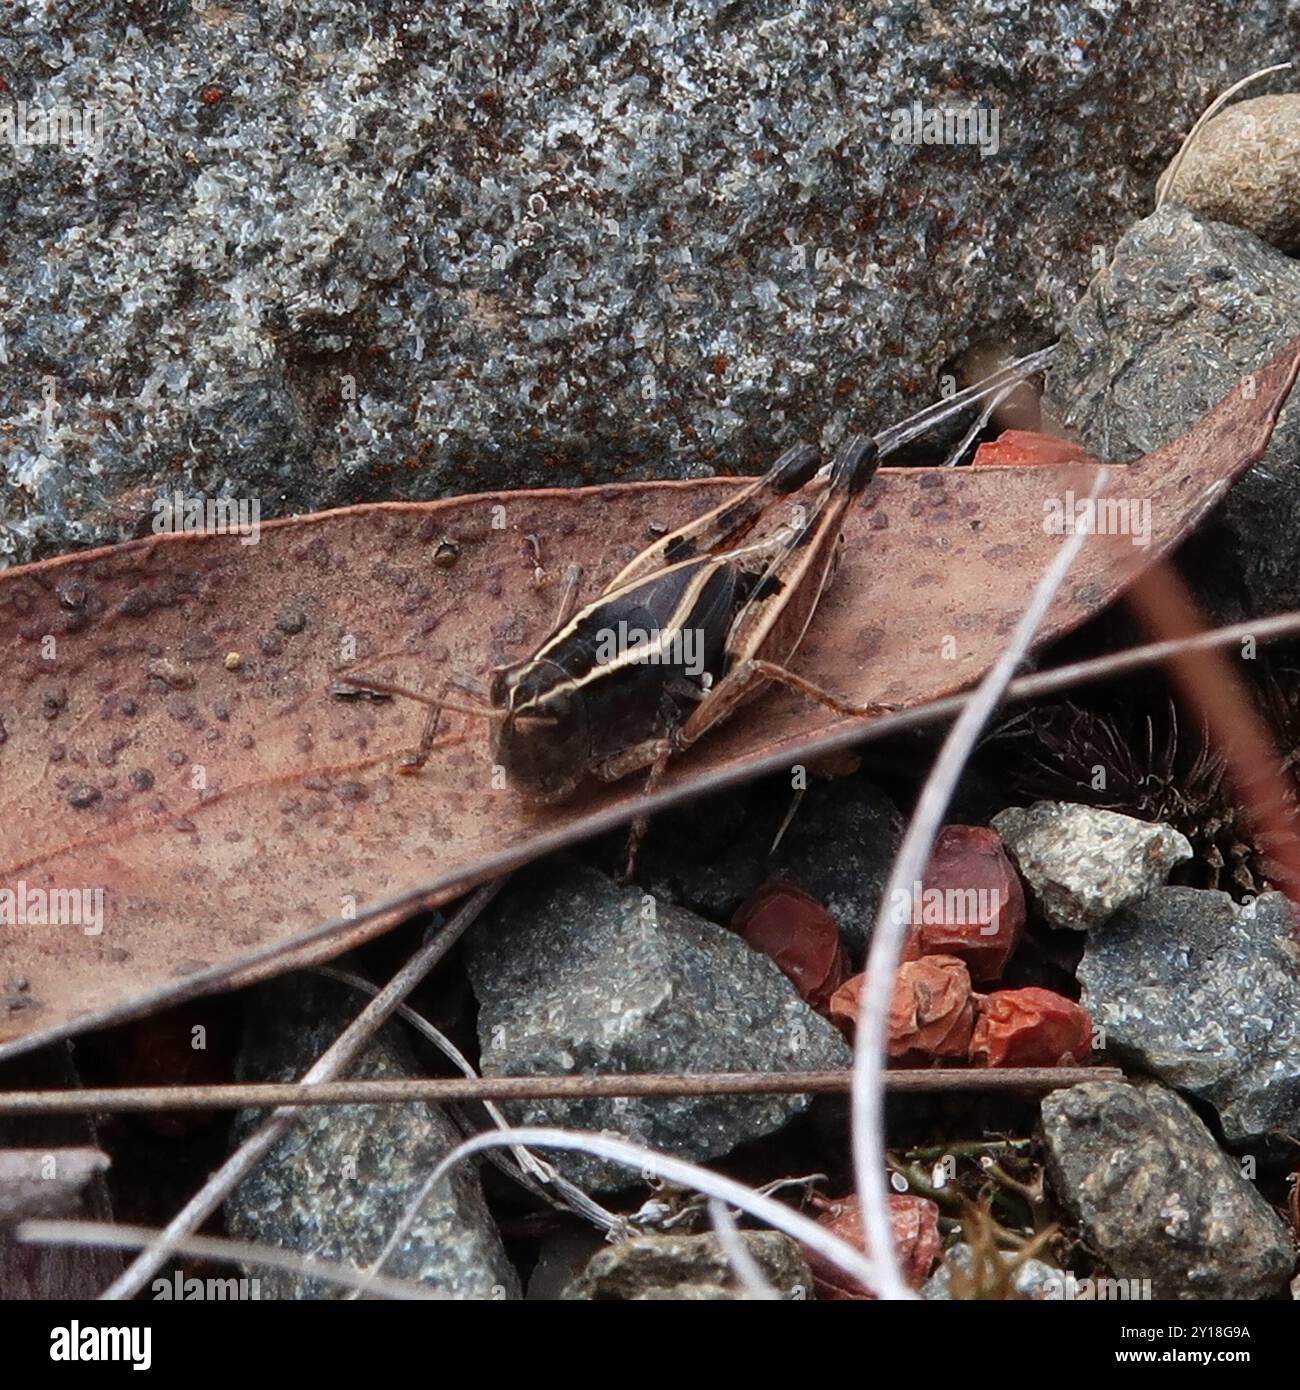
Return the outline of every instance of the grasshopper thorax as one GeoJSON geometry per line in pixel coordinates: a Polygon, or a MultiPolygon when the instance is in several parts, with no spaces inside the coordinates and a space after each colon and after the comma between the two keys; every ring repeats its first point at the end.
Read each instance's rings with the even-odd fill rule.
{"type": "Polygon", "coordinates": [[[493,760],[504,769],[512,784],[533,799],[546,802],[563,799],[576,789],[590,767],[591,745],[586,706],[581,690],[560,666],[544,658],[532,657],[496,671],[491,688],[491,703],[505,714],[492,725],[490,740],[493,760]]]}

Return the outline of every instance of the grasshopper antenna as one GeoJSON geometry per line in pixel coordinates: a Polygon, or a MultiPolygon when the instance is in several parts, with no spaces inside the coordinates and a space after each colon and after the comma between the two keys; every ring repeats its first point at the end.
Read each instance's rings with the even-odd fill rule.
{"type": "Polygon", "coordinates": [[[506,718],[507,711],[491,707],[454,703],[399,684],[361,676],[345,675],[337,676],[338,681],[356,689],[378,694],[407,698],[439,710],[445,710],[493,720],[506,718]]]}
{"type": "MultiPolygon", "coordinates": [[[[1057,351],[1058,344],[1052,344],[1011,362],[947,399],[925,408],[900,422],[881,431],[873,437],[880,460],[979,402],[992,398],[994,404],[1012,388],[1050,365],[1057,351]]],[[[826,464],[819,470],[818,477],[831,473],[832,465],[826,464]]]]}

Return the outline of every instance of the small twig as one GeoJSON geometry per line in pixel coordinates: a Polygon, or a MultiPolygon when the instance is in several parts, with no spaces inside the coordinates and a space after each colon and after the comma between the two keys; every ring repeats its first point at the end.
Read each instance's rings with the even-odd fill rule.
{"type": "Polygon", "coordinates": [[[518,1144],[584,1153],[699,1191],[732,1205],[801,1243],[871,1289],[878,1287],[879,1279],[874,1259],[814,1220],[746,1185],[700,1165],[608,1135],[543,1127],[523,1127],[502,1132],[492,1130],[465,1142],[441,1161],[430,1177],[436,1182],[465,1160],[490,1148],[518,1144]]]}
{"type": "Polygon", "coordinates": [[[1014,380],[997,393],[988,398],[983,408],[956,446],[948,455],[941,466],[945,468],[957,467],[972,444],[987,425],[993,414],[1014,390],[1023,383],[1014,380]]]}
{"type": "MultiPolygon", "coordinates": [[[[559,1099],[641,1098],[773,1094],[843,1094],[850,1089],[852,1071],[845,1069],[793,1072],[573,1074],[450,1078],[400,1078],[322,1082],[257,1083],[0,1092],[0,1115],[102,1112],[115,1113],[314,1106],[559,1099]]],[[[899,1093],[1044,1093],[1089,1081],[1123,1081],[1122,1070],[1102,1067],[1063,1067],[1059,1068],[898,1070],[884,1073],[887,1089],[899,1093]]]]}
{"type": "MultiPolygon", "coordinates": [[[[494,1151],[489,1155],[512,1180],[518,1182],[541,1200],[557,1209],[571,1211],[587,1219],[611,1237],[625,1237],[629,1232],[627,1220],[607,1210],[561,1174],[547,1161],[520,1147],[509,1156],[494,1151]]],[[[478,1073],[452,1041],[414,1009],[404,1003],[396,1013],[444,1054],[467,1078],[478,1079],[478,1073]]],[[[373,997],[380,991],[372,982],[336,967],[319,967],[316,972],[373,997]]],[[[510,1122],[492,1101],[484,1100],[483,1108],[497,1128],[507,1128],[510,1122]]],[[[468,1118],[456,1115],[462,1134],[474,1133],[477,1128],[468,1118]]],[[[424,1204],[422,1197],[412,1208],[417,1211],[424,1204]]],[[[382,1257],[375,1267],[382,1267],[382,1257]]]]}
{"type": "MultiPolygon", "coordinates": [[[[191,1236],[177,1239],[166,1237],[172,1252],[200,1259],[261,1266],[350,1288],[360,1288],[388,1299],[439,1300],[445,1296],[414,1282],[391,1279],[372,1280],[362,1272],[340,1264],[261,1244],[216,1237],[191,1236]]],[[[34,1220],[22,1223],[17,1229],[18,1240],[36,1244],[93,1246],[128,1249],[150,1246],[166,1233],[150,1228],[86,1221],[34,1220]]]]}
{"type": "Polygon", "coordinates": [[[1007,1138],[964,1141],[943,1145],[933,1145],[902,1150],[908,1159],[918,1162],[931,1162],[950,1156],[973,1156],[982,1155],[997,1149],[1021,1149],[1031,1147],[1035,1141],[1030,1138],[1007,1138]]]}

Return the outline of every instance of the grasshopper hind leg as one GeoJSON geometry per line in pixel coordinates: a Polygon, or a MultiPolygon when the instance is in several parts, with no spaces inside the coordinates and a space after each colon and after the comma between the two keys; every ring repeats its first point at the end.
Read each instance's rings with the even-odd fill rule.
{"type": "Polygon", "coordinates": [[[820,461],[820,452],[809,444],[797,444],[782,454],[765,474],[753,480],[732,497],[711,511],[662,537],[644,550],[611,582],[609,589],[617,588],[677,562],[724,548],[737,541],[753,528],[771,502],[795,492],[811,479],[820,461]]]}

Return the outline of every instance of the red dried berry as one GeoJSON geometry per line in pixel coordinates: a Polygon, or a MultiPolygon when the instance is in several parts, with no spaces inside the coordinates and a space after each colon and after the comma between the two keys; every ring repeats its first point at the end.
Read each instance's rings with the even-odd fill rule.
{"type": "Polygon", "coordinates": [[[1073,442],[1035,431],[1011,429],[1003,432],[997,440],[979,445],[972,462],[977,466],[1040,465],[1085,461],[1088,457],[1085,450],[1073,442]]]}
{"type": "Polygon", "coordinates": [[[923,879],[913,894],[912,914],[921,954],[947,954],[965,961],[972,979],[982,982],[999,978],[1023,936],[1027,913],[1023,886],[995,831],[986,827],[951,825],[941,830],[923,879]]]}
{"type": "Polygon", "coordinates": [[[925,1065],[939,1059],[966,1056],[975,1019],[970,977],[965,963],[952,956],[932,955],[899,965],[890,1009],[888,1050],[890,1058],[905,1066],[925,1065]]]}
{"type": "MultiPolygon", "coordinates": [[[[924,1066],[942,1058],[966,1058],[974,1020],[973,998],[969,974],[963,962],[953,957],[933,955],[900,964],[895,980],[889,1015],[888,1053],[892,1062],[902,1066],[924,1066]]],[[[853,1040],[866,974],[851,977],[831,998],[829,1009],[830,1020],[853,1040]]]]}
{"type": "Polygon", "coordinates": [[[1081,1005],[1047,989],[1028,987],[976,996],[977,1018],[970,1046],[970,1060],[974,1065],[992,1067],[1045,1067],[1082,1064],[1091,1058],[1093,1027],[1089,1014],[1081,1005]]]}
{"type": "MultiPolygon", "coordinates": [[[[939,1209],[933,1201],[916,1195],[891,1193],[888,1198],[894,1248],[906,1282],[916,1289],[925,1281],[941,1252],[942,1240],[938,1225],[939,1209]]],[[[850,1275],[805,1247],[804,1253],[812,1272],[817,1298],[827,1300],[872,1300],[874,1295],[850,1275]]],[[[856,1195],[825,1204],[818,1221],[857,1249],[866,1252],[859,1201],[856,1195]]]]}
{"type": "Polygon", "coordinates": [[[824,1013],[830,999],[848,975],[848,965],[835,920],[825,906],[792,883],[776,879],[762,887],[743,904],[733,917],[732,926],[751,947],[769,956],[795,985],[803,1000],[824,1013]]]}

